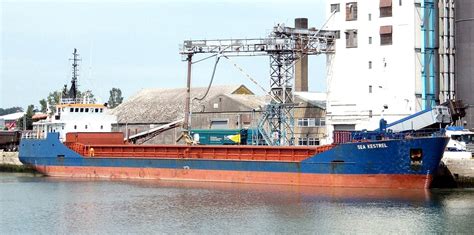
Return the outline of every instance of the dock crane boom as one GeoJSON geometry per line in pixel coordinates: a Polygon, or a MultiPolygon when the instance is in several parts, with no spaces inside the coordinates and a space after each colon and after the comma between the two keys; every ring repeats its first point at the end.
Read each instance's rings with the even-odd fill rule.
{"type": "Polygon", "coordinates": [[[293,110],[295,106],[293,91],[294,67],[296,61],[304,56],[333,53],[335,41],[338,31],[319,30],[312,28],[306,29],[286,27],[282,24],[278,24],[273,29],[269,36],[264,38],[246,39],[226,39],[204,40],[185,40],[179,52],[185,57],[188,64],[187,79],[187,91],[185,107],[185,115],[183,123],[183,135],[190,144],[189,129],[190,101],[191,68],[193,63],[193,56],[197,54],[221,54],[227,57],[238,56],[270,56],[270,94],[272,101],[264,108],[263,113],[258,123],[258,129],[263,138],[268,145],[294,145],[294,121],[293,110]]]}

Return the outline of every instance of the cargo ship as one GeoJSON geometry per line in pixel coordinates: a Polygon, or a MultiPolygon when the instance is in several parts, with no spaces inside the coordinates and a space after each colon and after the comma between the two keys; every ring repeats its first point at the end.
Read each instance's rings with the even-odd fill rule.
{"type": "MultiPolygon", "coordinates": [[[[74,50],[73,81],[69,94],[65,94],[62,104],[56,106],[56,113],[47,121],[34,124],[35,131],[21,140],[19,148],[19,159],[23,164],[31,166],[47,176],[123,179],[171,180],[294,185],[375,188],[413,188],[420,189],[429,188],[435,171],[438,167],[448,140],[443,133],[439,134],[432,133],[422,136],[417,133],[391,133],[382,126],[385,122],[381,121],[381,128],[373,132],[358,132],[334,131],[334,144],[313,147],[305,146],[202,145],[196,145],[188,141],[189,145],[138,145],[126,143],[122,132],[109,132],[114,119],[106,114],[106,106],[78,100],[77,94],[75,68],[77,54],[74,50]]],[[[189,92],[186,105],[189,109],[189,92]]]]}
{"type": "Polygon", "coordinates": [[[448,141],[447,137],[437,136],[416,137],[406,136],[383,140],[353,140],[349,142],[315,147],[236,146],[186,145],[141,145],[123,144],[123,133],[67,133],[66,142],[62,143],[59,139],[59,133],[52,132],[44,139],[25,139],[21,141],[19,158],[22,163],[30,165],[47,176],[123,179],[181,180],[227,182],[343,187],[394,188],[429,188],[432,180],[432,176],[439,164],[448,141]]]}

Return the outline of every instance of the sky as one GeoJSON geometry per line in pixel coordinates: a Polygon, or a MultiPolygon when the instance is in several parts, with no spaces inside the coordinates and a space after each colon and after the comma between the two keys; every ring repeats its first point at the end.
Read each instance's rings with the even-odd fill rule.
{"type": "MultiPolygon", "coordinates": [[[[19,106],[25,108],[31,104],[39,107],[39,100],[47,97],[50,92],[61,89],[65,83],[70,84],[72,51],[77,48],[81,58],[78,84],[81,91],[91,90],[100,102],[107,102],[111,88],[120,88],[125,99],[145,88],[177,88],[186,86],[186,64],[179,53],[180,44],[185,40],[196,39],[262,38],[268,35],[275,24],[280,23],[293,27],[295,18],[303,17],[308,18],[310,27],[320,28],[325,22],[325,9],[326,5],[324,0],[301,0],[285,1],[281,0],[197,1],[186,0],[164,1],[118,1],[106,0],[46,1],[0,0],[0,108],[19,106]]],[[[264,87],[269,89],[269,56],[260,57],[239,57],[232,59],[264,87]]],[[[221,60],[217,68],[214,81],[214,85],[244,84],[257,94],[261,93],[259,89],[236,69],[229,61],[221,60]]],[[[325,91],[325,55],[309,57],[309,91],[325,91]]],[[[214,60],[209,60],[193,65],[192,80],[192,87],[206,87],[211,77],[214,60]]]]}

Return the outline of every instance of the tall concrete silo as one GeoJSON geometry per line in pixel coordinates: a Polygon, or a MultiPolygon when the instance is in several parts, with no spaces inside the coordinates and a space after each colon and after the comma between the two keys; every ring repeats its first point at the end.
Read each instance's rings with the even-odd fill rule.
{"type": "Polygon", "coordinates": [[[474,0],[455,0],[455,42],[456,46],[455,63],[455,91],[456,99],[462,100],[467,107],[465,116],[462,121],[466,124],[466,128],[473,129],[474,127],[474,0]]]}

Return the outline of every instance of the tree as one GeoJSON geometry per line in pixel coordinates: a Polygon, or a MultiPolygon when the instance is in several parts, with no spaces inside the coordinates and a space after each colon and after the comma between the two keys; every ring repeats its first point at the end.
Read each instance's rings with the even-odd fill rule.
{"type": "Polygon", "coordinates": [[[23,108],[19,107],[13,107],[9,108],[5,108],[7,109],[0,108],[0,116],[6,115],[19,112],[23,112],[23,108]]]}
{"type": "MultiPolygon", "coordinates": [[[[49,104],[51,113],[54,114],[56,111],[56,105],[60,104],[61,102],[61,98],[63,98],[68,95],[67,94],[67,85],[66,85],[60,90],[50,92],[46,99],[47,100],[43,99],[39,101],[41,105],[41,110],[43,113],[43,108],[44,107],[46,107],[45,112],[47,109],[47,105],[49,104]],[[43,105],[43,100],[47,102],[44,106],[43,105]]],[[[77,94],[77,98],[85,98],[86,95],[88,99],[88,100],[93,103],[97,101],[96,100],[94,96],[90,90],[88,90],[84,92],[82,92],[78,90],[77,94]]]]}
{"type": "Polygon", "coordinates": [[[45,99],[41,99],[39,102],[41,107],[40,108],[40,112],[45,113],[47,112],[47,101],[45,99]]]}
{"type": "Polygon", "coordinates": [[[32,130],[33,128],[33,122],[32,118],[34,114],[34,105],[29,105],[25,114],[25,115],[17,120],[17,125],[18,129],[24,129],[23,124],[24,126],[24,119],[26,119],[26,130],[32,130]]]}
{"type": "Polygon", "coordinates": [[[87,90],[84,92],[82,92],[78,90],[77,96],[79,97],[77,98],[86,98],[90,101],[88,102],[95,103],[96,101],[96,99],[94,95],[91,90],[87,90]]]}
{"type": "MultiPolygon", "coordinates": [[[[61,102],[62,92],[60,91],[52,91],[54,92],[50,92],[47,98],[46,98],[51,110],[51,112],[53,115],[56,111],[56,105],[60,104],[61,102]]],[[[41,101],[40,102],[41,104],[41,101]]]]}
{"type": "Polygon", "coordinates": [[[123,100],[122,93],[120,89],[118,88],[112,88],[110,91],[110,96],[108,101],[108,105],[110,108],[114,108],[121,104],[123,100]]]}

